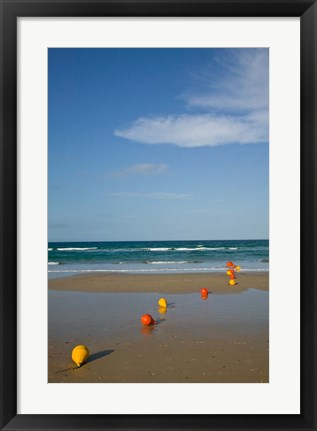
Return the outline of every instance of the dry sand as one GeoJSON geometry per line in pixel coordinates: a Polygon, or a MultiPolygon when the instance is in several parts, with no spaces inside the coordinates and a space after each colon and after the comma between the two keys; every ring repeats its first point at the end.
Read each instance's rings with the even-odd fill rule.
{"type": "Polygon", "coordinates": [[[48,305],[48,382],[57,383],[91,382],[96,383],[148,383],[227,383],[267,383],[269,379],[269,310],[268,273],[238,274],[237,285],[232,287],[228,285],[228,278],[225,274],[148,275],[112,274],[88,275],[49,280],[48,305]],[[72,348],[78,344],[86,344],[90,350],[90,359],[82,368],[74,370],[71,355],[72,348]],[[150,313],[159,323],[149,328],[141,326],[140,315],[150,313]],[[158,309],[157,302],[161,296],[165,296],[170,306],[164,311],[158,309]],[[198,290],[205,286],[211,292],[206,300],[202,300],[198,290]]]}

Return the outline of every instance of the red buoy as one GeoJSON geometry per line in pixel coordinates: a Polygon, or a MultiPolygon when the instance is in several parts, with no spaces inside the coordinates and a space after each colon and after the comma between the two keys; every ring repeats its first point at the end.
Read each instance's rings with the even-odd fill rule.
{"type": "Polygon", "coordinates": [[[209,293],[207,288],[202,288],[200,291],[201,295],[204,296],[208,295],[208,293],[209,293]]]}
{"type": "Polygon", "coordinates": [[[145,314],[141,316],[141,321],[144,326],[149,326],[155,324],[156,322],[150,314],[145,314]]]}

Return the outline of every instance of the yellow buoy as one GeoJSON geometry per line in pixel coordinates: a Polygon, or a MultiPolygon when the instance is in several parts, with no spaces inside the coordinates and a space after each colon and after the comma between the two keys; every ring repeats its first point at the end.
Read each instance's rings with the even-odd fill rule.
{"type": "Polygon", "coordinates": [[[230,279],[229,282],[230,285],[232,286],[236,284],[235,280],[234,279],[230,279]]]}
{"type": "Polygon", "coordinates": [[[238,272],[240,271],[241,267],[239,266],[237,266],[236,269],[238,272]]]}
{"type": "Polygon", "coordinates": [[[167,306],[167,302],[166,298],[160,298],[158,302],[158,305],[161,307],[166,308],[167,306]]]}
{"type": "Polygon", "coordinates": [[[89,351],[87,347],[83,345],[77,345],[72,351],[72,359],[78,367],[81,367],[86,360],[88,359],[89,355],[89,351]]]}

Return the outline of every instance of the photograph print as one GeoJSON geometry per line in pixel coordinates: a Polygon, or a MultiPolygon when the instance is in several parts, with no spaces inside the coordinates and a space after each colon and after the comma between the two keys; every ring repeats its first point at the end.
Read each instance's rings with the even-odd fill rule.
{"type": "Polygon", "coordinates": [[[48,48],[48,383],[269,383],[269,48],[48,48]]]}

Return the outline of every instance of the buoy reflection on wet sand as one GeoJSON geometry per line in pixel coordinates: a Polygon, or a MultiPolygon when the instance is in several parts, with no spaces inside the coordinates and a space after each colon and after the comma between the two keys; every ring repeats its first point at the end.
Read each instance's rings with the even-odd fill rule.
{"type": "Polygon", "coordinates": [[[159,307],[158,310],[159,314],[161,314],[162,315],[167,313],[167,307],[159,307]]]}
{"type": "Polygon", "coordinates": [[[148,336],[152,334],[153,334],[154,328],[153,324],[152,326],[142,326],[140,331],[143,335],[148,336]]]}

